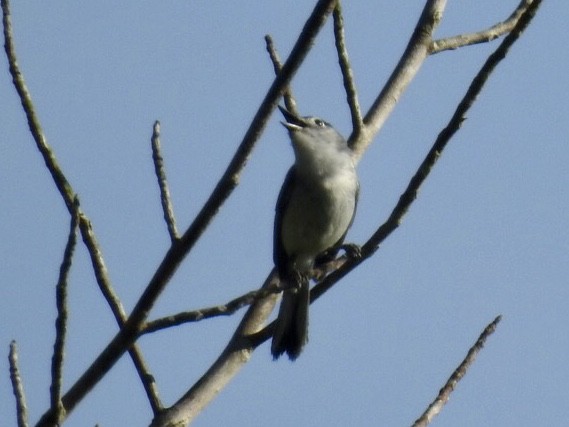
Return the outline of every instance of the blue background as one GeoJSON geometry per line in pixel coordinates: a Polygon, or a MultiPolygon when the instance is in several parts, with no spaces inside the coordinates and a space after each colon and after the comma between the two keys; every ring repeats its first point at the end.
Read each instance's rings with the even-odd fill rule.
{"type": "MultiPolygon", "coordinates": [[[[545,1],[535,20],[495,73],[437,165],[403,223],[374,256],[311,307],[310,342],[297,362],[272,362],[267,343],[197,419],[194,425],[281,426],[410,425],[431,401],[487,323],[502,313],[502,323],[433,426],[516,426],[559,425],[569,417],[569,319],[568,300],[569,118],[567,105],[569,57],[566,1],[545,1]]],[[[288,54],[314,2],[218,1],[168,2],[12,2],[12,17],[18,58],[48,140],[91,221],[100,242],[112,281],[127,311],[131,310],[169,245],[151,160],[150,139],[154,119],[161,120],[163,152],[179,229],[186,229],[220,177],[274,77],[262,37],[270,32],[283,58],[288,54]]],[[[32,424],[49,406],[50,365],[56,315],[54,289],[69,227],[68,215],[30,135],[4,56],[0,56],[0,348],[0,420],[15,420],[15,406],[9,382],[7,357],[9,341],[16,338],[32,424]]],[[[272,266],[272,223],[275,198],[293,158],[286,133],[275,114],[246,168],[241,183],[173,279],[150,317],[219,304],[259,286],[272,266]]],[[[362,188],[357,217],[347,239],[361,244],[384,221],[485,58],[497,45],[497,41],[429,57],[358,167],[362,188]]],[[[402,53],[422,8],[419,2],[350,1],[344,4],[347,42],[364,112],[369,107],[402,53]]],[[[140,342],[166,404],[171,404],[199,377],[224,347],[242,313],[145,336],[140,342]]],[[[69,280],[70,318],[64,375],[67,390],[116,332],[116,324],[95,283],[86,252],[79,241],[69,280]]],[[[330,20],[292,85],[301,113],[322,116],[347,136],[351,124],[336,58],[330,20]]],[[[71,415],[67,425],[137,426],[149,424],[152,415],[130,359],[125,356],[71,415]]],[[[517,1],[451,0],[436,35],[440,37],[480,30],[508,17],[517,1]]]]}

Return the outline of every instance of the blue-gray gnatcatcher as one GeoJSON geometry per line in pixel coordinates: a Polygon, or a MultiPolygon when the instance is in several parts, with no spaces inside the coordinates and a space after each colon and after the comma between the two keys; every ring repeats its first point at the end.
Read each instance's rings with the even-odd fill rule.
{"type": "Polygon", "coordinates": [[[308,338],[309,278],[314,265],[336,255],[354,218],[359,192],[359,185],[352,153],[345,140],[330,124],[316,117],[299,117],[279,106],[286,121],[281,123],[288,129],[295,155],[295,162],[288,172],[277,201],[274,228],[274,245],[273,258],[281,280],[285,287],[272,341],[271,352],[275,359],[286,352],[291,360],[297,359],[308,338]]]}

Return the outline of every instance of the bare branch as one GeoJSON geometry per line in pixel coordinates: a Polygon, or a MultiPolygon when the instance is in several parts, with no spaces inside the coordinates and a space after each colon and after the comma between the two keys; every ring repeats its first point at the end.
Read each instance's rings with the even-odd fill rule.
{"type": "MultiPolygon", "coordinates": [[[[42,131],[26,86],[17,64],[13,43],[8,0],[2,0],[5,46],[11,74],[26,114],[31,132],[59,191],[72,215],[77,214],[82,237],[88,249],[98,283],[114,314],[121,329],[98,357],[63,397],[64,419],[128,349],[142,379],[155,414],[153,425],[165,425],[173,420],[186,422],[192,419],[240,369],[248,360],[257,342],[251,338],[271,328],[259,331],[273,308],[276,297],[269,287],[276,286],[274,274],[268,278],[263,290],[247,294],[230,302],[235,310],[252,302],[245,297],[253,298],[252,304],[225,350],[207,372],[173,407],[163,411],[149,373],[134,342],[143,331],[144,321],[173,274],[238,184],[242,170],[281,95],[286,89],[334,5],[335,0],[320,0],[307,23],[288,60],[279,72],[254,118],[230,164],[202,209],[182,237],[178,238],[173,215],[167,221],[172,244],[128,319],[111,285],[101,252],[87,216],[72,206],[76,195],[60,169],[42,131]]],[[[383,124],[386,118],[430,51],[433,31],[442,15],[446,2],[442,0],[429,0],[406,50],[396,69],[364,119],[362,132],[357,132],[355,127],[350,142],[358,160],[383,124]]],[[[416,196],[417,191],[448,141],[460,126],[466,112],[476,97],[491,71],[492,67],[481,83],[474,81],[467,96],[475,83],[481,87],[474,89],[464,111],[457,116],[458,110],[446,129],[442,132],[389,218],[367,242],[362,251],[366,255],[360,260],[350,259],[338,270],[313,289],[312,300],[316,299],[336,281],[377,250],[380,243],[397,227],[416,196]]],[[[270,48],[268,38],[267,47],[276,69],[279,63],[274,46],[270,48]]],[[[222,315],[224,307],[205,309],[209,316],[222,315]]],[[[46,425],[53,415],[47,412],[38,425],[46,425]]],[[[361,129],[361,114],[354,113],[351,108],[353,121],[358,114],[361,129]]],[[[358,101],[354,86],[353,97],[358,101]]],[[[505,55],[507,48],[500,54],[505,55]]]]}
{"type": "Polygon", "coordinates": [[[515,26],[520,18],[530,5],[532,4],[533,0],[522,0],[516,9],[506,20],[495,25],[483,31],[472,33],[459,35],[442,39],[432,41],[429,48],[429,53],[434,54],[449,50],[453,50],[462,47],[491,41],[511,31],[515,26]]]}
{"type": "MultiPolygon", "coordinates": [[[[87,217],[81,211],[79,214],[79,225],[84,243],[90,256],[96,280],[100,290],[108,304],[112,312],[119,327],[122,328],[127,320],[127,315],[122,304],[111,283],[101,250],[91,224],[87,217]]],[[[144,387],[149,402],[154,413],[158,413],[162,408],[156,383],[143,357],[141,350],[138,345],[134,344],[128,351],[141,381],[144,387]]],[[[64,399],[63,402],[67,412],[71,412],[64,399]]]]}
{"type": "MultiPolygon", "coordinates": [[[[267,34],[265,37],[266,49],[269,54],[273,67],[275,75],[277,75],[281,72],[282,64],[277,50],[274,44],[274,42],[271,36],[267,34]]],[[[290,85],[287,85],[283,93],[284,102],[287,110],[297,115],[299,114],[296,106],[296,102],[293,95],[290,85]]]]}
{"type": "Polygon", "coordinates": [[[474,362],[478,354],[482,349],[488,337],[495,332],[497,326],[501,319],[501,316],[497,316],[483,331],[473,346],[469,350],[466,356],[460,365],[455,370],[441,389],[438,395],[421,416],[414,422],[413,427],[424,427],[428,425],[436,415],[438,415],[445,405],[456,387],[459,381],[465,376],[468,369],[474,362]]]}
{"type": "Polygon", "coordinates": [[[349,106],[352,120],[353,134],[352,142],[357,140],[363,129],[363,122],[354,79],[353,71],[350,63],[345,40],[344,23],[341,2],[338,1],[333,13],[334,23],[334,34],[339,63],[343,78],[344,86],[346,93],[348,105],[349,106]]]}
{"type": "Polygon", "coordinates": [[[12,29],[9,0],[1,0],[3,15],[4,46],[9,64],[9,70],[27,118],[29,128],[38,149],[42,155],[45,163],[70,213],[73,211],[73,203],[75,195],[69,183],[61,170],[53,153],[47,142],[47,140],[35,111],[31,96],[17,62],[12,29]]]}
{"type": "MultiPolygon", "coordinates": [[[[18,65],[13,38],[13,31],[10,17],[9,0],[2,0],[3,26],[6,53],[14,85],[19,96],[25,113],[27,117],[30,131],[49,171],[71,215],[79,215],[79,228],[91,259],[98,285],[110,306],[120,326],[126,319],[126,315],[118,298],[112,287],[100,249],[87,217],[75,204],[76,195],[58,164],[55,156],[42,129],[33,104],[30,94],[18,65]]],[[[148,372],[138,348],[133,347],[130,353],[151,401],[153,407],[157,412],[160,407],[152,377],[148,372]]],[[[63,402],[65,409],[69,411],[64,398],[63,402]]]]}
{"type": "Polygon", "coordinates": [[[140,335],[151,333],[168,328],[188,323],[196,322],[215,317],[224,316],[230,316],[243,307],[250,305],[258,300],[282,292],[282,289],[277,281],[265,288],[261,288],[257,290],[249,292],[221,305],[199,309],[194,311],[182,312],[174,315],[168,316],[147,322],[141,330],[140,335]]]}
{"type": "Polygon", "coordinates": [[[505,57],[510,48],[518,39],[533,17],[542,0],[535,0],[520,19],[517,25],[488,58],[472,81],[466,93],[457,107],[447,126],[441,131],[433,145],[413,177],[388,218],[361,248],[361,257],[355,258],[345,258],[346,262],[311,289],[311,302],[317,299],[343,277],[358,265],[371,256],[378,249],[380,244],[401,224],[404,216],[416,198],[419,190],[450,140],[459,129],[466,117],[466,114],[475,101],[489,77],[496,67],[505,57]]]}
{"type": "Polygon", "coordinates": [[[266,45],[266,49],[269,54],[273,67],[275,75],[279,74],[282,68],[282,63],[280,57],[272,39],[271,35],[268,34],[264,37],[266,45]]]}
{"type": "Polygon", "coordinates": [[[75,215],[72,215],[68,239],[64,252],[64,255],[56,288],[56,303],[58,315],[55,322],[56,328],[56,336],[52,361],[52,381],[50,389],[51,409],[53,416],[52,422],[58,426],[64,417],[65,411],[61,399],[64,354],[67,328],[67,320],[68,316],[67,305],[67,289],[68,277],[76,244],[76,235],[78,224],[78,213],[79,201],[75,198],[75,215]]]}
{"type": "Polygon", "coordinates": [[[72,216],[79,215],[79,224],[82,236],[90,255],[97,280],[105,296],[115,294],[112,290],[105,265],[98,244],[92,231],[90,222],[86,215],[80,211],[79,207],[75,206],[76,195],[59,166],[51,148],[47,143],[47,139],[41,128],[39,120],[35,112],[34,106],[23,76],[18,66],[13,39],[13,35],[9,7],[9,0],[2,0],[3,19],[5,43],[5,48],[14,85],[19,95],[28,120],[29,127],[38,149],[44,158],[45,163],[69,211],[72,216]]]}
{"type": "MultiPolygon", "coordinates": [[[[182,425],[191,421],[239,371],[244,364],[248,361],[255,345],[250,338],[251,334],[258,332],[272,311],[276,300],[276,296],[270,296],[259,300],[250,307],[230,341],[222,353],[208,370],[181,399],[154,419],[152,426],[182,425]]],[[[288,85],[296,68],[291,65],[297,61],[297,56],[304,52],[298,60],[302,60],[311,45],[316,35],[335,6],[335,0],[319,0],[311,15],[308,19],[290,55],[272,87],[281,79],[285,80],[280,90],[288,85]]],[[[262,287],[268,287],[275,278],[274,270],[262,287]]],[[[276,106],[277,98],[272,106],[276,106]]]]}
{"type": "Polygon", "coordinates": [[[79,224],[82,236],[90,255],[97,280],[108,300],[114,301],[112,305],[120,305],[112,289],[108,275],[99,246],[92,231],[90,222],[86,215],[75,205],[76,195],[59,166],[52,150],[48,144],[35,111],[31,96],[27,88],[23,75],[18,67],[13,38],[9,7],[9,0],[2,0],[3,19],[5,43],[5,48],[14,85],[19,95],[28,120],[29,127],[38,149],[44,158],[46,166],[50,172],[54,181],[72,216],[79,215],[79,224]]]}
{"type": "Polygon", "coordinates": [[[417,73],[428,54],[428,50],[434,31],[442,17],[446,4],[446,0],[428,0],[425,6],[407,46],[395,69],[364,118],[364,129],[360,135],[353,134],[348,141],[349,145],[353,148],[355,161],[359,160],[395,106],[403,92],[417,73]]]}
{"type": "MultiPolygon", "coordinates": [[[[266,319],[268,309],[272,309],[273,304],[265,304],[268,300],[262,299],[251,306],[233,337],[222,354],[200,380],[172,407],[166,410],[155,419],[152,427],[189,423],[201,410],[234,375],[249,358],[252,350],[271,335],[267,333],[271,325],[260,331],[260,319],[266,319]]],[[[432,167],[450,139],[459,128],[466,113],[478,95],[491,72],[504,56],[529,21],[522,25],[523,17],[516,27],[519,31],[514,30],[488,59],[474,80],[450,121],[448,126],[439,135],[433,146],[386,223],[380,227],[362,248],[362,258],[347,258],[343,266],[329,275],[311,290],[311,303],[320,296],[336,282],[377,250],[380,243],[396,229],[410,205],[416,197],[417,191],[428,175],[432,167]]],[[[427,53],[426,47],[433,29],[440,18],[444,7],[444,1],[429,1],[419,21],[424,23],[416,28],[416,32],[424,32],[427,36],[413,35],[421,40],[415,48],[420,47],[412,56],[417,55],[422,58],[419,63],[423,60],[427,53]]],[[[399,77],[403,83],[409,76],[399,77]]]]}
{"type": "Polygon", "coordinates": [[[10,373],[10,377],[12,385],[12,389],[16,400],[18,427],[28,427],[28,416],[26,400],[22,382],[19,371],[18,362],[18,354],[16,341],[12,340],[10,344],[9,359],[10,373]]]}
{"type": "MultiPolygon", "coordinates": [[[[153,420],[151,427],[161,427],[179,425],[188,425],[217,394],[239,371],[244,364],[250,359],[252,352],[256,347],[258,342],[257,335],[265,321],[271,313],[277,300],[277,295],[271,292],[268,297],[257,299],[244,316],[234,334],[222,353],[207,371],[178,402],[163,412],[153,420]]],[[[274,268],[265,281],[261,289],[273,289],[278,286],[278,275],[274,268]]]]}
{"type": "MultiPolygon", "coordinates": [[[[265,127],[269,117],[276,106],[281,95],[311,48],[316,36],[334,7],[335,0],[320,0],[315,7],[289,57],[268,91],[230,164],[207,201],[191,225],[181,238],[171,246],[127,321],[118,333],[71,388],[63,397],[64,405],[69,414],[92,388],[112,367],[127,349],[131,347],[151,309],[168,282],[186,255],[193,247],[220,208],[238,184],[241,172],[251,152],[265,127]]],[[[268,298],[259,301],[250,308],[249,312],[253,312],[255,316],[246,316],[250,319],[247,325],[256,323],[257,329],[271,312],[257,309],[268,305],[265,301],[272,298],[268,298]]],[[[241,348],[228,355],[232,360],[241,359],[241,348]]]]}
{"type": "Polygon", "coordinates": [[[165,221],[167,225],[168,231],[172,242],[178,240],[179,236],[177,228],[170,195],[165,172],[163,158],[161,154],[160,133],[160,125],[159,121],[155,121],[153,128],[153,132],[151,141],[155,171],[159,185],[161,202],[165,221]]]}

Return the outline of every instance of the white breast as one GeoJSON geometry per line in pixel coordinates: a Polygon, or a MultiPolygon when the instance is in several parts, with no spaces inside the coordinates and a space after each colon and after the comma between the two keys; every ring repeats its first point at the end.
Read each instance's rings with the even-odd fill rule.
{"type": "Polygon", "coordinates": [[[336,169],[334,175],[324,174],[315,179],[307,179],[301,176],[297,177],[294,190],[289,203],[283,217],[281,235],[286,253],[294,260],[295,268],[301,272],[311,269],[315,258],[321,253],[335,245],[345,233],[351,222],[356,205],[357,179],[353,165],[349,164],[344,168],[336,169]]]}

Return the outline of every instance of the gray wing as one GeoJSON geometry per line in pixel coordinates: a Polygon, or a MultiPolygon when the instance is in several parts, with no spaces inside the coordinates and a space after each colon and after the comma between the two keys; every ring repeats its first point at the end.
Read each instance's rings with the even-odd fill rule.
{"type": "Polygon", "coordinates": [[[295,167],[293,165],[289,170],[280,191],[277,201],[275,212],[275,216],[273,238],[273,259],[281,278],[285,277],[287,271],[288,257],[283,246],[281,234],[283,215],[284,211],[290,200],[295,179],[296,179],[295,167]]]}

